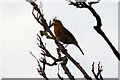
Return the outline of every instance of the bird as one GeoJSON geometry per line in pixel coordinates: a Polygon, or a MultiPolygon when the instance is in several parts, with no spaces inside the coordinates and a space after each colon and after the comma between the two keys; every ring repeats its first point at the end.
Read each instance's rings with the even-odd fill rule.
{"type": "Polygon", "coordinates": [[[77,46],[83,55],[84,55],[84,53],[78,44],[78,43],[73,35],[69,30],[64,27],[61,21],[57,19],[53,19],[54,32],[56,39],[64,44],[68,44],[66,45],[71,44],[73,44],[77,46]]]}

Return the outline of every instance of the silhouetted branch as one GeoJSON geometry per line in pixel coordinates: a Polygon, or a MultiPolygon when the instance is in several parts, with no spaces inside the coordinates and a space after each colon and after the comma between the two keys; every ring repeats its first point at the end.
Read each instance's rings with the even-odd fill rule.
{"type": "MultiPolygon", "coordinates": [[[[45,58],[44,60],[43,57],[41,61],[40,59],[40,62],[49,66],[53,66],[58,64],[56,63],[62,61],[61,65],[64,71],[65,71],[65,75],[66,73],[70,79],[70,80],[74,80],[74,75],[73,77],[69,70],[66,66],[67,62],[68,61],[66,56],[62,57],[61,56],[60,51],[57,47],[58,59],[55,58],[51,55],[43,44],[43,43],[39,35],[37,33],[38,38],[37,38],[40,43],[40,46],[39,46],[42,50],[43,54],[42,52],[41,54],[48,57],[51,57],[54,61],[52,64],[47,62],[45,58]],[[46,51],[47,51],[47,52],[46,53],[46,51]],[[48,54],[47,55],[47,53],[48,53],[48,54]]],[[[60,77],[60,75],[57,76],[60,77]]],[[[45,67],[44,66],[44,68],[45,68],[45,67]]]]}
{"type": "Polygon", "coordinates": [[[92,70],[91,70],[94,75],[94,76],[96,79],[97,80],[103,80],[103,76],[102,78],[101,72],[103,71],[102,66],[100,66],[100,61],[98,64],[98,71],[97,75],[94,71],[94,66],[95,62],[93,62],[92,66],[92,70]]]}
{"type": "Polygon", "coordinates": [[[60,80],[64,80],[63,77],[60,76],[59,71],[59,63],[58,65],[58,74],[57,72],[58,77],[60,80]]]}
{"type": "Polygon", "coordinates": [[[45,54],[40,53],[43,55],[48,56],[46,57],[51,57],[52,59],[57,61],[57,59],[49,53],[49,52],[44,45],[41,39],[40,35],[37,34],[38,38],[36,39],[39,41],[38,45],[42,50],[43,48],[42,52],[45,54]]]}
{"type": "Polygon", "coordinates": [[[39,60],[31,53],[33,52],[30,52],[33,57],[37,60],[38,66],[40,68],[37,68],[38,73],[42,76],[47,80],[49,80],[46,75],[45,70],[45,63],[43,63],[43,69],[41,66],[39,60]]]}
{"type": "Polygon", "coordinates": [[[92,4],[95,4],[100,2],[100,0],[96,1],[94,1],[88,2],[89,6],[92,6],[92,4]]]}
{"type": "MultiPolygon", "coordinates": [[[[45,62],[47,63],[44,63],[50,66],[53,66],[58,64],[56,63],[63,60],[59,58],[58,59],[51,55],[44,45],[40,36],[40,35],[37,34],[38,38],[37,39],[39,42],[39,46],[42,50],[40,51],[42,51],[41,55],[49,57],[55,61],[52,63],[45,62]]],[[[41,60],[39,61],[43,63],[45,61],[41,60]]]]}
{"type": "Polygon", "coordinates": [[[92,80],[92,79],[85,71],[78,62],[73,59],[66,51],[62,51],[64,55],[65,54],[72,62],[82,73],[87,80],[92,80]]]}
{"type": "Polygon", "coordinates": [[[61,77],[59,73],[57,74],[60,80],[64,80],[63,77],[61,77]]]}
{"type": "MultiPolygon", "coordinates": [[[[62,59],[61,67],[62,67],[65,73],[69,78],[71,80],[75,80],[74,77],[69,70],[66,65],[68,60],[66,56],[62,57],[61,58],[60,50],[61,49],[57,48],[58,58],[61,59],[62,59]]],[[[58,76],[60,77],[59,73],[58,76]]],[[[59,71],[59,70],[58,69],[58,71],[59,71]]]]}
{"type": "Polygon", "coordinates": [[[97,13],[92,7],[91,5],[94,4],[99,3],[100,0],[99,0],[95,2],[94,1],[90,2],[87,4],[84,2],[73,2],[70,0],[66,0],[68,1],[70,5],[76,6],[78,8],[85,8],[89,9],[95,18],[97,22],[97,24],[98,25],[94,26],[94,28],[104,39],[108,44],[109,46],[112,50],[115,55],[118,59],[119,61],[120,59],[120,54],[115,48],[105,34],[102,30],[101,28],[102,24],[101,19],[99,15],[97,13]]]}
{"type": "Polygon", "coordinates": [[[62,61],[61,65],[65,73],[69,78],[71,80],[75,80],[74,76],[73,76],[69,70],[66,65],[68,60],[66,56],[63,57],[63,63],[62,61]]]}

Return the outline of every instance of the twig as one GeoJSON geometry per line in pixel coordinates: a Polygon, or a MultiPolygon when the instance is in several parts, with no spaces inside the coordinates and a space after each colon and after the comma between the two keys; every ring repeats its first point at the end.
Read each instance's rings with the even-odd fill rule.
{"type": "Polygon", "coordinates": [[[58,65],[58,74],[57,72],[58,77],[60,80],[64,80],[63,77],[60,76],[59,71],[59,63],[58,65]]]}
{"type": "Polygon", "coordinates": [[[92,66],[92,70],[91,70],[93,74],[96,79],[97,80],[103,80],[103,78],[101,74],[102,70],[103,72],[102,66],[100,66],[100,61],[98,64],[98,70],[97,75],[94,70],[94,66],[95,62],[93,62],[92,66]],[[100,77],[100,78],[99,79],[99,77],[100,77]]]}
{"type": "Polygon", "coordinates": [[[59,73],[57,74],[60,80],[64,80],[63,77],[61,77],[59,73]]]}
{"type": "MultiPolygon", "coordinates": [[[[71,74],[69,70],[66,66],[68,60],[66,56],[62,57],[61,56],[60,51],[57,47],[58,59],[54,59],[52,55],[50,53],[46,54],[46,51],[48,51],[44,45],[43,44],[43,43],[39,35],[38,34],[38,38],[40,38],[40,39],[37,40],[40,42],[40,48],[44,49],[41,51],[44,53],[40,53],[45,56],[50,57],[55,61],[51,64],[46,61],[47,60],[42,58],[39,60],[42,64],[43,62],[44,67],[43,65],[43,71],[45,67],[45,64],[49,66],[52,66],[57,65],[57,62],[62,61],[61,65],[64,71],[65,71],[65,75],[66,73],[67,75],[70,79],[71,80],[75,80],[73,75],[71,74]],[[48,54],[49,54],[49,55],[48,56],[48,54]],[[42,59],[42,60],[41,61],[41,59],[42,59]]],[[[58,72],[58,76],[61,80],[62,79],[60,75],[59,74],[58,72]]]]}
{"type": "Polygon", "coordinates": [[[93,62],[92,66],[92,70],[91,70],[94,76],[97,80],[99,80],[99,79],[95,73],[94,70],[94,63],[96,62],[93,62]]]}
{"type": "Polygon", "coordinates": [[[91,6],[93,4],[99,3],[101,1],[99,0],[98,1],[94,1],[88,2],[89,6],[91,6]]]}
{"type": "MultiPolygon", "coordinates": [[[[45,64],[49,66],[53,66],[58,64],[56,62],[58,61],[55,61],[51,64],[47,62],[45,64]]],[[[39,61],[42,63],[44,63],[44,61],[42,60],[39,61]]]]}
{"type": "Polygon", "coordinates": [[[44,54],[41,53],[41,54],[46,56],[49,57],[50,57],[54,60],[59,60],[57,59],[49,53],[49,52],[43,44],[42,40],[41,39],[40,35],[37,34],[38,38],[36,39],[38,40],[40,44],[39,47],[43,49],[42,51],[44,54]]]}
{"type": "Polygon", "coordinates": [[[43,69],[41,66],[39,61],[32,53],[31,51],[30,53],[37,61],[39,69],[38,67],[37,69],[38,73],[43,76],[46,80],[49,80],[46,75],[45,70],[45,64],[43,62],[43,69]]]}

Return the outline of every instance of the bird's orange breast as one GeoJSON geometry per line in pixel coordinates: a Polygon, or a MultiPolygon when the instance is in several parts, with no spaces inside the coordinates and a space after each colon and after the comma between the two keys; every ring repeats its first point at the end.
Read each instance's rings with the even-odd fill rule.
{"type": "Polygon", "coordinates": [[[54,32],[56,37],[59,37],[60,33],[59,31],[60,27],[61,26],[54,25],[54,32]]]}

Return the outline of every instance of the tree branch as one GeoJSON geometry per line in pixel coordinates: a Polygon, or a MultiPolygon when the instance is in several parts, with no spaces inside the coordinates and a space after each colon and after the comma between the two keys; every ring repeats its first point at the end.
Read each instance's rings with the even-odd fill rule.
{"type": "Polygon", "coordinates": [[[33,52],[30,52],[31,54],[36,60],[38,64],[39,69],[38,67],[37,69],[38,73],[42,76],[47,80],[49,80],[46,75],[45,70],[45,64],[43,62],[43,69],[41,66],[39,60],[31,53],[33,52]]]}
{"type": "Polygon", "coordinates": [[[100,0],[99,0],[96,2],[93,1],[88,3],[87,5],[85,2],[72,2],[71,0],[67,1],[71,4],[70,5],[76,6],[78,8],[86,8],[91,11],[91,12],[95,18],[97,22],[97,24],[98,25],[94,26],[94,28],[97,32],[98,33],[101,35],[108,44],[109,46],[112,50],[114,54],[118,59],[120,62],[120,54],[115,48],[105,34],[102,30],[101,28],[102,24],[101,19],[99,15],[97,13],[91,6],[93,4],[99,3],[100,0]],[[89,4],[89,5],[88,6],[88,4],[89,4]]]}
{"type": "MultiPolygon", "coordinates": [[[[70,79],[71,80],[75,80],[74,77],[74,75],[73,77],[69,70],[66,66],[67,62],[68,61],[66,56],[62,57],[61,56],[60,51],[57,47],[58,59],[55,58],[51,55],[43,44],[43,43],[39,35],[36,35],[39,37],[37,38],[40,43],[40,46],[39,47],[43,49],[42,52],[44,53],[41,53],[42,55],[52,58],[54,61],[52,64],[48,63],[45,58],[43,59],[42,57],[42,60],[38,60],[42,63],[45,64],[49,66],[52,66],[57,65],[57,62],[62,61],[61,65],[64,71],[65,71],[65,75],[66,73],[67,75],[70,79]],[[47,53],[47,54],[46,55],[46,53],[47,53]]],[[[61,80],[62,78],[61,79],[59,73],[58,76],[61,80]]],[[[43,68],[44,70],[45,66],[44,64],[44,68],[43,68]]]]}
{"type": "Polygon", "coordinates": [[[67,61],[67,57],[65,55],[63,58],[63,63],[62,61],[61,65],[65,73],[69,78],[71,80],[75,80],[74,76],[73,76],[69,70],[66,65],[68,60],[67,61]]]}
{"type": "Polygon", "coordinates": [[[61,77],[59,73],[57,74],[60,80],[64,80],[63,77],[61,77]]]}
{"type": "Polygon", "coordinates": [[[89,6],[92,6],[92,4],[95,4],[100,2],[100,0],[96,1],[94,1],[88,2],[89,6]]]}
{"type": "Polygon", "coordinates": [[[103,78],[101,74],[102,70],[103,72],[102,66],[100,66],[100,61],[98,64],[98,71],[97,75],[94,71],[94,66],[95,62],[93,62],[92,66],[92,70],[91,70],[93,74],[96,79],[97,80],[103,80],[103,78]],[[100,79],[99,77],[100,75],[100,79]]]}
{"type": "Polygon", "coordinates": [[[57,59],[49,53],[49,52],[43,44],[43,43],[40,36],[37,34],[38,38],[37,39],[39,42],[39,44],[38,44],[41,49],[44,49],[41,51],[45,54],[40,53],[43,55],[48,56],[46,57],[51,57],[52,59],[57,61],[59,59],[57,59]]]}

